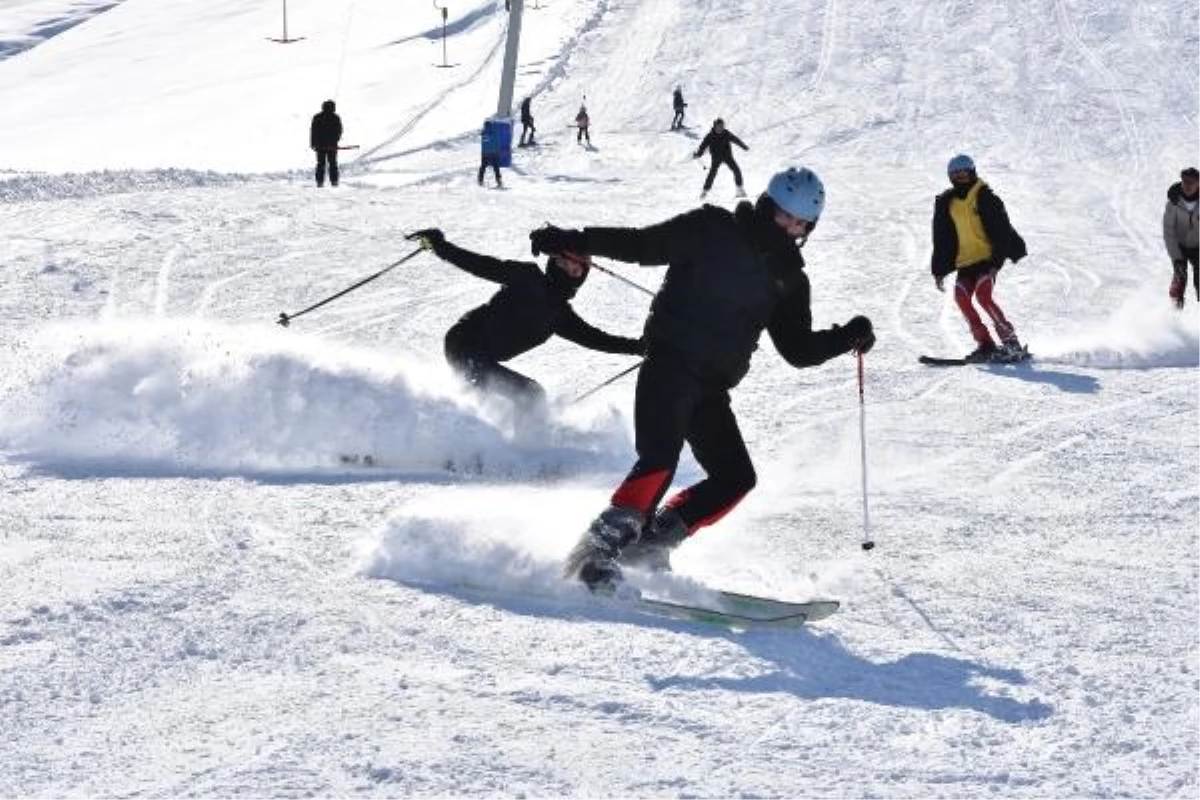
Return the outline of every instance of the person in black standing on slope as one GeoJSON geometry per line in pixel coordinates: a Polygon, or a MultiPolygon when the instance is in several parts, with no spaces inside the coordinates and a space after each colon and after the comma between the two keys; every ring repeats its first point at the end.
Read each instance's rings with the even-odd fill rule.
{"type": "Polygon", "coordinates": [[[726,129],[722,118],[717,118],[710,131],[703,139],[700,146],[694,154],[694,158],[700,158],[707,149],[711,152],[711,163],[700,198],[704,199],[712,187],[717,170],[722,164],[726,164],[734,174],[737,197],[745,197],[742,173],[732,154],[732,144],[736,144],[745,151],[749,149],[738,137],[726,129]]]}
{"type": "Polygon", "coordinates": [[[337,187],[339,181],[338,156],[338,147],[343,131],[342,123],[339,116],[335,113],[336,106],[334,100],[325,100],[322,105],[322,110],[312,118],[310,129],[310,146],[316,153],[317,159],[315,176],[317,187],[323,187],[327,164],[331,186],[337,187]]]}
{"type": "Polygon", "coordinates": [[[578,129],[577,138],[577,143],[581,143],[586,139],[588,147],[591,145],[589,129],[590,123],[590,118],[585,104],[581,104],[580,108],[575,118],[576,125],[578,129]]]}
{"type": "Polygon", "coordinates": [[[622,578],[619,563],[669,570],[669,552],[698,530],[724,517],[756,485],[756,474],[730,403],[730,392],[748,372],[752,355],[765,328],[780,355],[793,367],[804,368],[852,351],[867,353],[876,342],[871,321],[856,315],[843,327],[813,331],[810,289],[801,248],[824,208],[824,186],[812,170],[790,168],[775,175],[756,203],[741,202],[733,212],[709,204],[646,228],[589,228],[571,231],[548,226],[530,233],[533,253],[586,253],[644,265],[667,265],[667,272],[645,324],[646,356],[638,373],[634,414],[637,462],[569,555],[563,574],[581,580],[594,590],[610,588],[622,578]],[[707,476],[658,506],[672,482],[685,441],[707,476]]]}
{"type": "Polygon", "coordinates": [[[518,146],[524,147],[536,144],[534,138],[536,131],[531,110],[531,97],[526,97],[522,102],[520,108],[520,118],[522,129],[518,146]],[[528,132],[528,140],[525,138],[528,132]]]}
{"type": "Polygon", "coordinates": [[[535,348],[556,335],[592,350],[617,354],[640,355],[644,348],[641,340],[608,334],[583,321],[569,303],[586,279],[591,259],[566,252],[548,259],[544,275],[535,263],[501,260],[466,250],[447,241],[439,228],[429,228],[406,235],[442,259],[479,278],[501,284],[501,288],[485,304],[466,313],[445,335],[445,355],[451,367],[473,387],[509,398],[520,412],[541,410],[545,404],[545,391],[537,382],[501,364],[535,348]]]}
{"type": "Polygon", "coordinates": [[[673,95],[673,105],[674,115],[671,126],[671,130],[681,130],[684,126],[684,117],[687,104],[684,100],[681,87],[676,85],[673,95]]]}

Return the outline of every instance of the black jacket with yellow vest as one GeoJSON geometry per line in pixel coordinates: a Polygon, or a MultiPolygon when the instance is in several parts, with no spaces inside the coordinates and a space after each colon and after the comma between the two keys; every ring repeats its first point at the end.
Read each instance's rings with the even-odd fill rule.
{"type": "MultiPolygon", "coordinates": [[[[977,210],[984,231],[992,246],[992,266],[999,268],[1008,258],[1016,263],[1027,254],[1026,244],[1010,222],[1003,201],[985,184],[981,184],[976,196],[977,210]]],[[[931,271],[936,278],[954,273],[958,244],[957,232],[949,210],[951,200],[955,198],[955,188],[950,188],[936,198],[933,219],[933,250],[931,260],[931,271]]]]}

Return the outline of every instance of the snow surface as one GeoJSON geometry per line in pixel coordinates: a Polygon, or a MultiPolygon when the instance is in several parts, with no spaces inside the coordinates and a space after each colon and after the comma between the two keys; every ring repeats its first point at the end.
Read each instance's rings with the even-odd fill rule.
{"type": "MultiPolygon", "coordinates": [[[[280,3],[231,0],[2,0],[0,11],[0,531],[0,796],[140,796],[1195,797],[1199,792],[1198,594],[1200,302],[1176,312],[1165,297],[1171,269],[1159,233],[1166,187],[1197,157],[1197,5],[1191,0],[1031,0],[1002,3],[806,0],[545,0],[526,10],[515,96],[533,95],[541,148],[518,152],[502,192],[475,186],[480,122],[496,110],[507,20],[500,2],[450,4],[444,48],[436,6],[390,0],[290,0],[284,46],[280,3]],[[273,323],[388,266],[413,249],[403,233],[435,224],[462,246],[508,258],[528,258],[527,231],[543,223],[645,225],[694,207],[704,174],[690,152],[718,114],[752,149],[738,155],[752,196],[780,166],[806,164],[825,179],[829,205],[806,250],[818,327],[868,313],[880,337],[865,366],[871,553],[863,553],[858,389],[851,357],[795,372],[765,343],[734,401],[760,475],[759,487],[732,514],[677,552],[677,571],[654,588],[686,598],[711,585],[790,598],[837,597],[841,612],[800,632],[730,633],[593,602],[557,578],[560,560],[633,461],[630,376],[577,403],[575,399],[632,363],[555,341],[514,361],[555,398],[550,418],[523,422],[463,392],[440,359],[443,331],[495,288],[425,254],[283,329],[273,323]],[[971,152],[1030,245],[1028,259],[1001,272],[997,295],[1038,359],[1024,368],[927,369],[915,357],[969,350],[966,326],[928,276],[929,218],[949,156],[971,152]],[[343,186],[314,188],[307,120],[333,97],[346,125],[343,186]],[[579,148],[568,125],[586,94],[595,147],[579,148]],[[677,82],[689,102],[686,132],[667,131],[677,82]],[[373,455],[376,467],[340,464],[341,455],[373,455]]],[[[643,294],[595,273],[575,303],[581,315],[616,333],[636,334],[647,310],[643,294]]],[[[662,271],[608,264],[653,288],[662,271]]],[[[722,171],[711,199],[732,206],[732,178],[722,171]]],[[[700,474],[688,457],[679,485],[700,474]]]]}

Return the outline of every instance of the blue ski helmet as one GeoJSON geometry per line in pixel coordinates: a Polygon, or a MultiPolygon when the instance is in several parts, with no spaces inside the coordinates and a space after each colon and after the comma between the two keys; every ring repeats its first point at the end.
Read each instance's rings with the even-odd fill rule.
{"type": "Polygon", "coordinates": [[[825,194],[823,184],[819,177],[808,168],[789,167],[773,176],[768,185],[766,193],[779,208],[795,217],[815,225],[822,213],[825,201],[825,194]]]}
{"type": "Polygon", "coordinates": [[[955,155],[948,163],[947,170],[948,175],[958,171],[968,171],[975,174],[976,169],[975,164],[970,156],[963,154],[955,155]]]}

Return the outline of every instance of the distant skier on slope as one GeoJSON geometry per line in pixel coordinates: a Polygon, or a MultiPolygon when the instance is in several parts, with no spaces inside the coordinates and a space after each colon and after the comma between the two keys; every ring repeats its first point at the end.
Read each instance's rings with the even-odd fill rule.
{"type": "Polygon", "coordinates": [[[722,164],[727,165],[733,173],[735,181],[737,197],[745,197],[742,174],[732,154],[732,144],[736,144],[745,151],[749,149],[738,137],[726,129],[723,119],[717,118],[708,134],[704,137],[693,157],[699,159],[707,149],[711,154],[711,164],[701,194],[701,199],[705,198],[712,187],[717,171],[722,164]]]}
{"type": "Polygon", "coordinates": [[[438,228],[422,229],[406,236],[442,259],[479,278],[501,284],[501,288],[486,303],[466,313],[445,335],[445,355],[451,367],[473,387],[510,398],[519,411],[539,411],[545,405],[545,392],[537,382],[501,364],[535,348],[557,335],[583,347],[607,353],[639,355],[644,351],[642,340],[617,336],[599,330],[579,317],[569,303],[585,280],[591,263],[588,257],[567,252],[548,258],[544,274],[535,263],[501,260],[452,245],[438,228]]]}
{"type": "Polygon", "coordinates": [[[619,562],[669,570],[669,552],[701,528],[722,519],[756,484],[756,474],[730,403],[730,392],[745,376],[764,329],[780,354],[794,368],[813,366],[850,351],[869,352],[875,341],[872,324],[866,316],[854,316],[845,326],[813,331],[810,286],[800,248],[819,220],[825,199],[823,184],[812,170],[790,168],[775,175],[755,204],[741,202],[733,212],[709,204],[645,228],[593,228],[566,230],[548,226],[530,233],[533,253],[586,253],[647,265],[667,265],[667,272],[645,325],[646,357],[639,370],[635,401],[636,463],[569,555],[564,574],[599,590],[622,580],[619,562]],[[673,479],[685,441],[708,476],[659,505],[673,479]]]}
{"type": "Polygon", "coordinates": [[[479,186],[484,186],[484,177],[486,170],[490,166],[494,176],[497,188],[503,188],[499,166],[501,145],[500,144],[500,137],[496,126],[490,119],[484,123],[481,133],[481,162],[478,170],[477,181],[479,186]]]}
{"type": "Polygon", "coordinates": [[[531,146],[536,144],[535,139],[536,129],[534,125],[534,120],[531,109],[531,97],[526,97],[522,102],[520,108],[520,119],[522,128],[518,146],[521,147],[531,146]]]}
{"type": "Polygon", "coordinates": [[[1200,172],[1195,168],[1186,168],[1181,173],[1181,180],[1169,188],[1162,223],[1164,244],[1172,261],[1173,275],[1168,294],[1178,309],[1183,307],[1187,280],[1187,266],[1190,261],[1198,301],[1200,301],[1200,259],[1198,255],[1198,202],[1200,198],[1200,172]]]}
{"type": "Polygon", "coordinates": [[[684,126],[684,121],[685,111],[687,104],[684,100],[681,86],[676,86],[672,98],[674,114],[670,129],[674,131],[681,130],[684,126]]]}
{"type": "Polygon", "coordinates": [[[967,362],[1016,361],[1027,357],[1014,328],[993,297],[996,278],[1004,262],[1010,258],[1015,264],[1027,254],[1026,245],[1009,220],[1004,204],[986,183],[978,179],[974,162],[969,156],[959,154],[949,161],[946,171],[952,186],[936,198],[932,224],[933,249],[931,259],[931,269],[938,291],[944,291],[944,278],[956,272],[955,300],[978,347],[966,357],[967,362]],[[998,349],[988,329],[973,306],[973,299],[990,316],[1002,346],[998,349]]]}
{"type": "Polygon", "coordinates": [[[336,105],[333,100],[325,100],[322,105],[322,110],[312,118],[310,129],[310,147],[315,151],[317,159],[315,174],[317,187],[323,187],[327,167],[331,186],[336,187],[339,181],[338,156],[338,146],[343,133],[341,118],[335,113],[336,105]]]}
{"type": "Polygon", "coordinates": [[[581,104],[580,108],[575,118],[575,122],[578,129],[577,136],[577,143],[581,143],[586,139],[588,145],[591,145],[589,129],[590,123],[590,118],[585,104],[581,104]]]}

